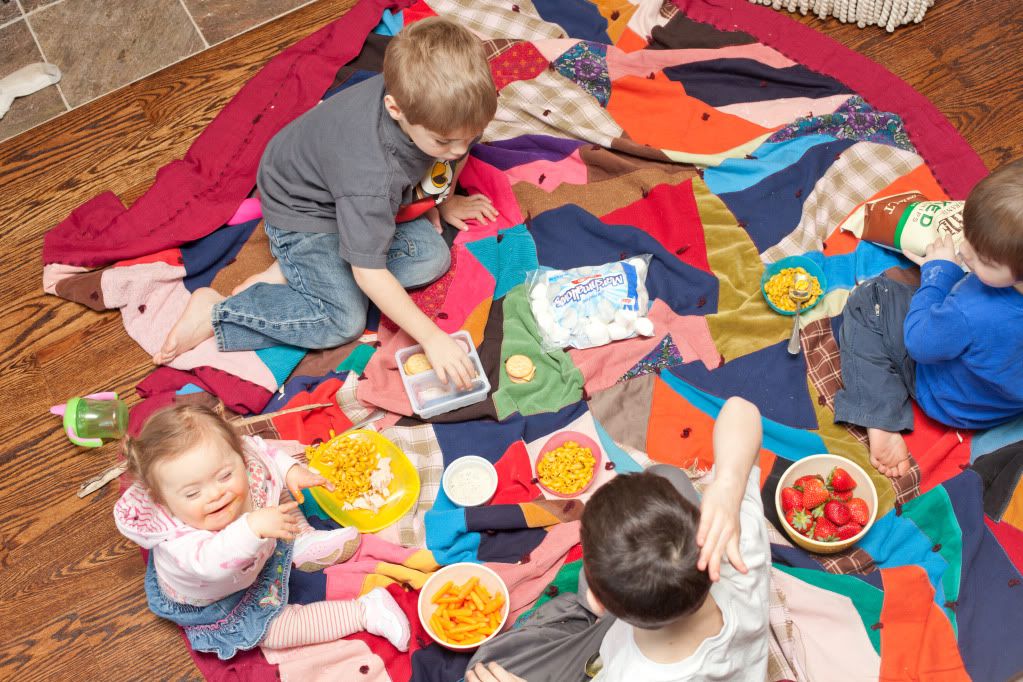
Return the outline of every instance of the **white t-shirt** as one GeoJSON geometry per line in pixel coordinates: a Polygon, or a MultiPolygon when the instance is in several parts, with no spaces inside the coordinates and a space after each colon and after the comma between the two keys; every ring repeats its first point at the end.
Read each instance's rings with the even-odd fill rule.
{"type": "Polygon", "coordinates": [[[603,682],[660,682],[695,681],[764,682],[767,673],[770,549],[759,486],[760,475],[758,467],[754,467],[747,484],[740,510],[740,553],[750,571],[744,576],[723,559],[721,567],[721,579],[711,586],[710,592],[721,611],[724,625],[718,634],[703,641],[691,656],[670,664],[654,663],[642,653],[636,643],[632,626],[620,620],[612,625],[602,641],[600,652],[603,668],[594,681],[603,682]]]}

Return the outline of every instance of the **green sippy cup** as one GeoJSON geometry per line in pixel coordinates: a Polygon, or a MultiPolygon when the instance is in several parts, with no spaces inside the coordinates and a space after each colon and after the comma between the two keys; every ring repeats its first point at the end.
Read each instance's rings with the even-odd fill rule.
{"type": "Polygon", "coordinates": [[[126,404],[118,398],[115,392],[104,392],[81,397],[73,397],[65,404],[52,407],[49,412],[63,417],[64,428],[69,438],[74,444],[85,447],[100,447],[105,439],[118,439],[127,431],[128,411],[126,404]]]}

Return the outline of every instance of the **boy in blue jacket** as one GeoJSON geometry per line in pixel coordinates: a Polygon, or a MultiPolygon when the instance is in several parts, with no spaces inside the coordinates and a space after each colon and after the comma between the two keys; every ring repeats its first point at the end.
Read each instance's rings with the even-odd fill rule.
{"type": "Polygon", "coordinates": [[[909,472],[909,450],[900,432],[913,429],[912,397],[930,418],[959,429],[987,429],[1023,414],[1023,159],[998,170],[975,186],[964,206],[963,240],[957,252],[950,237],[940,238],[928,246],[924,257],[905,254],[921,267],[921,286],[917,289],[881,276],[856,287],[844,311],[839,337],[844,388],[835,395],[835,420],[867,427],[871,462],[883,474],[896,477],[909,472]],[[964,273],[962,263],[972,271],[964,273]]]}

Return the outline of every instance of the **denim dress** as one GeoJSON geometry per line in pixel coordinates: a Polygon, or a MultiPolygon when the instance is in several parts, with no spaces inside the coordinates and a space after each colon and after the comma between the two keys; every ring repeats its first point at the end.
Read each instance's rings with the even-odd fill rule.
{"type": "Polygon", "coordinates": [[[151,551],[145,578],[145,588],[150,609],[157,615],[173,622],[182,627],[192,648],[197,651],[215,653],[222,661],[231,658],[240,650],[253,649],[266,635],[270,624],[287,603],[289,579],[292,561],[293,543],[278,540],[275,548],[254,583],[245,590],[240,590],[206,606],[195,606],[170,600],[160,588],[151,551]]]}

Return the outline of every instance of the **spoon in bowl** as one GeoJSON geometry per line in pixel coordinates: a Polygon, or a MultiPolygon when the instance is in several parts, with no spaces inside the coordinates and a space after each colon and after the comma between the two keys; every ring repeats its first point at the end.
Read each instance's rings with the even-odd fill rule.
{"type": "Polygon", "coordinates": [[[795,273],[793,283],[788,293],[789,298],[796,304],[793,327],[789,342],[787,348],[788,353],[792,355],[798,355],[800,351],[799,332],[799,319],[803,303],[810,299],[811,295],[810,287],[811,283],[810,277],[807,274],[800,272],[795,273]]]}

